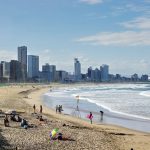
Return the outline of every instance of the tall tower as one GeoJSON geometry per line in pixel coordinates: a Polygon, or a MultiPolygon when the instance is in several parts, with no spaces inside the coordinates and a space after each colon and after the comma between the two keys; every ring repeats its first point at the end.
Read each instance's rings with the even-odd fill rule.
{"type": "Polygon", "coordinates": [[[39,56],[29,55],[28,56],[28,77],[30,78],[34,78],[39,76],[39,56]]]}
{"type": "Polygon", "coordinates": [[[23,81],[25,81],[27,77],[27,47],[25,46],[20,46],[22,47],[18,47],[18,60],[21,64],[21,68],[22,76],[23,81]]]}
{"type": "Polygon", "coordinates": [[[108,81],[109,81],[109,66],[104,64],[104,66],[103,64],[100,68],[101,74],[101,81],[105,82],[108,81]]]}
{"type": "Polygon", "coordinates": [[[79,61],[78,62],[78,58],[75,58],[74,61],[74,69],[75,79],[76,81],[80,81],[81,79],[81,65],[79,61]]]}
{"type": "Polygon", "coordinates": [[[21,82],[22,80],[22,76],[21,63],[19,61],[15,60],[11,60],[10,65],[10,80],[14,82],[21,82]]]}

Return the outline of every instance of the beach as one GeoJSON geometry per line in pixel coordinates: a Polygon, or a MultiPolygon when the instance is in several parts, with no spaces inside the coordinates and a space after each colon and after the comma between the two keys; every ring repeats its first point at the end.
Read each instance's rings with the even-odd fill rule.
{"type": "MultiPolygon", "coordinates": [[[[0,145],[1,149],[15,149],[16,147],[19,149],[35,149],[40,150],[57,149],[75,149],[79,150],[81,149],[114,150],[129,150],[132,148],[136,150],[148,150],[150,147],[150,134],[145,132],[140,132],[117,126],[112,125],[100,124],[95,123],[91,125],[90,123],[81,119],[76,118],[69,115],[60,114],[56,114],[56,112],[46,106],[42,101],[42,95],[50,90],[51,86],[56,88],[63,85],[56,84],[52,85],[24,85],[8,86],[0,88],[0,107],[2,111],[6,111],[12,109],[16,110],[21,113],[21,116],[28,120],[29,124],[35,125],[32,128],[24,129],[20,127],[19,123],[14,122],[10,121],[10,127],[4,127],[3,122],[3,118],[0,118],[0,145]],[[63,134],[66,140],[60,140],[50,141],[49,134],[54,128],[59,128],[59,132],[63,134]],[[32,115],[33,111],[33,107],[34,103],[36,107],[36,112],[39,112],[40,105],[44,106],[43,107],[43,118],[46,119],[46,122],[39,121],[36,117],[32,115]]],[[[62,86],[67,86],[66,84],[62,86]]]]}

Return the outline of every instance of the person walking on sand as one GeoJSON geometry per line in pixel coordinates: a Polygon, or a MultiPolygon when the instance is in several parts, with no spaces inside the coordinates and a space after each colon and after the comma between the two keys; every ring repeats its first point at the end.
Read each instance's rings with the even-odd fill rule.
{"type": "Polygon", "coordinates": [[[100,121],[101,120],[102,121],[103,120],[103,116],[104,112],[102,111],[100,111],[101,117],[100,121]]]}
{"type": "Polygon", "coordinates": [[[91,111],[89,117],[89,118],[91,122],[92,125],[92,122],[93,116],[91,111]]]}
{"type": "Polygon", "coordinates": [[[36,107],[34,103],[33,107],[34,113],[35,115],[35,111],[36,107]]]}
{"type": "Polygon", "coordinates": [[[40,105],[40,112],[42,115],[42,109],[43,111],[42,105],[40,105]]]}

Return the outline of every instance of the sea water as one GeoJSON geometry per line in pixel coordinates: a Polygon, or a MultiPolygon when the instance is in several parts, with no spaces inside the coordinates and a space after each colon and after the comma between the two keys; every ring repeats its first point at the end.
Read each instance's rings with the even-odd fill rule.
{"type": "Polygon", "coordinates": [[[56,105],[63,105],[64,113],[65,114],[75,115],[76,116],[88,120],[86,117],[89,112],[92,112],[94,117],[93,120],[98,123],[105,123],[119,125],[129,128],[142,131],[150,132],[150,84],[96,84],[92,85],[71,86],[58,88],[46,93],[44,96],[43,101],[48,107],[55,109],[56,105]],[[104,118],[105,119],[101,120],[100,111],[104,111],[104,118]],[[78,104],[78,109],[76,108],[78,104]]]}

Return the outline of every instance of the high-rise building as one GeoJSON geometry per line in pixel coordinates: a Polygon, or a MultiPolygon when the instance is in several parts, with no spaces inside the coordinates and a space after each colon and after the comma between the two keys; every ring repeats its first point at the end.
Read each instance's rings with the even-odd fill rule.
{"type": "Polygon", "coordinates": [[[3,61],[1,62],[2,68],[2,76],[3,78],[7,78],[9,81],[10,73],[10,63],[8,62],[3,61]]]}
{"type": "Polygon", "coordinates": [[[100,68],[101,74],[101,81],[104,82],[110,81],[109,80],[109,66],[104,64],[104,66],[103,64],[100,68]]]}
{"type": "Polygon", "coordinates": [[[22,47],[18,47],[18,60],[21,64],[21,68],[23,80],[25,81],[27,77],[27,47],[25,46],[20,46],[22,47]]]}
{"type": "Polygon", "coordinates": [[[59,70],[61,71],[56,71],[56,81],[60,81],[63,82],[67,79],[68,73],[65,71],[63,71],[59,70]]]}
{"type": "Polygon", "coordinates": [[[141,81],[146,81],[144,82],[148,81],[148,75],[142,75],[141,77],[141,81]]]}
{"type": "Polygon", "coordinates": [[[43,79],[44,80],[50,82],[51,82],[55,81],[56,77],[56,67],[57,66],[53,65],[46,64],[42,66],[42,71],[41,76],[43,79]]]}
{"type": "Polygon", "coordinates": [[[96,82],[100,81],[101,78],[100,71],[97,67],[94,71],[94,79],[96,82]]]}
{"type": "Polygon", "coordinates": [[[56,66],[54,65],[50,65],[50,71],[52,75],[51,78],[52,76],[52,81],[55,81],[56,77],[56,66]]]}
{"type": "Polygon", "coordinates": [[[81,65],[77,58],[75,58],[74,61],[74,69],[75,81],[80,81],[81,79],[81,65]]]}
{"type": "Polygon", "coordinates": [[[28,78],[35,78],[39,76],[39,56],[29,55],[28,56],[28,78]]]}
{"type": "Polygon", "coordinates": [[[19,61],[15,60],[11,60],[10,65],[10,80],[14,82],[15,82],[18,81],[16,82],[22,81],[22,76],[21,63],[19,61]]]}
{"type": "Polygon", "coordinates": [[[91,77],[92,67],[89,67],[87,73],[88,78],[90,81],[91,77]]]}

